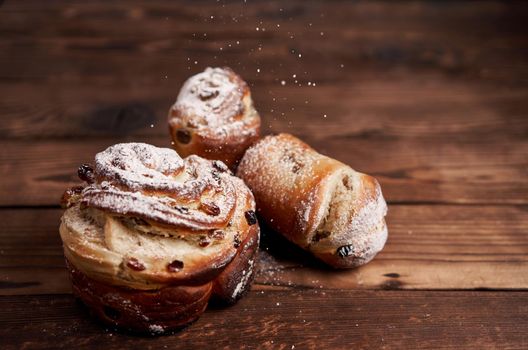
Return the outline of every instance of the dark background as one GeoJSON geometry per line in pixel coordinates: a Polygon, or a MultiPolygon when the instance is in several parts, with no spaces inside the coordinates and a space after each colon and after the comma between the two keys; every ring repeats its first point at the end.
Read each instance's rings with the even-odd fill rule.
{"type": "Polygon", "coordinates": [[[528,209],[528,3],[489,1],[197,1],[11,1],[0,2],[0,331],[0,343],[8,348],[57,347],[208,347],[293,348],[528,348],[528,209]],[[389,205],[389,238],[385,250],[368,266],[348,271],[331,271],[264,228],[259,270],[252,292],[236,306],[227,309],[211,308],[197,323],[173,336],[147,340],[107,331],[91,320],[71,296],[58,233],[59,197],[65,188],[76,183],[76,167],[116,142],[139,141],[170,147],[166,115],[185,79],[209,66],[230,66],[250,84],[256,107],[262,116],[264,132],[290,132],[305,140],[318,150],[378,178],[389,205]]]}

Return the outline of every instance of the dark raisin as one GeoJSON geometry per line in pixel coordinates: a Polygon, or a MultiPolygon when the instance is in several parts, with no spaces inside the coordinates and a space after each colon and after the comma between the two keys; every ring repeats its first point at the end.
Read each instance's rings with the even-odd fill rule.
{"type": "Polygon", "coordinates": [[[352,188],[351,179],[348,177],[344,177],[342,180],[342,182],[346,189],[351,190],[352,190],[352,188]]]}
{"type": "Polygon", "coordinates": [[[214,180],[218,182],[220,182],[220,177],[218,172],[216,171],[212,171],[212,173],[211,173],[214,180]]]}
{"type": "Polygon", "coordinates": [[[208,237],[203,236],[203,237],[200,238],[199,243],[198,243],[200,247],[207,247],[210,243],[210,241],[208,237]]]}
{"type": "Polygon", "coordinates": [[[114,308],[110,307],[105,305],[103,308],[103,311],[106,316],[111,319],[114,320],[118,319],[120,316],[120,312],[114,308]]]}
{"type": "Polygon", "coordinates": [[[217,160],[216,160],[212,162],[214,168],[222,172],[227,172],[229,170],[227,166],[222,162],[217,160]]]}
{"type": "Polygon", "coordinates": [[[118,168],[122,170],[127,170],[127,167],[125,163],[121,160],[114,159],[111,163],[112,165],[113,166],[118,168]]]}
{"type": "Polygon", "coordinates": [[[294,153],[288,151],[283,154],[282,159],[288,162],[296,162],[296,157],[294,153]]]}
{"type": "Polygon", "coordinates": [[[137,271],[142,271],[146,269],[145,265],[135,258],[131,258],[127,261],[126,265],[131,269],[137,271]]]}
{"type": "Polygon", "coordinates": [[[212,238],[220,240],[225,238],[225,232],[220,230],[215,230],[211,232],[210,235],[212,238]]]}
{"type": "Polygon", "coordinates": [[[189,209],[186,207],[176,206],[175,209],[180,212],[184,214],[185,214],[189,213],[189,209]]]}
{"type": "Polygon", "coordinates": [[[344,246],[340,246],[342,247],[338,248],[337,253],[339,256],[339,257],[343,258],[353,254],[354,250],[352,245],[346,245],[344,246]]]}
{"type": "Polygon", "coordinates": [[[292,168],[292,172],[294,173],[298,173],[299,171],[302,167],[303,166],[298,163],[294,163],[293,167],[292,168]]]}
{"type": "Polygon", "coordinates": [[[178,129],[176,133],[176,137],[179,142],[183,144],[188,144],[191,140],[191,133],[188,129],[182,128],[183,129],[178,129]]]}
{"type": "Polygon", "coordinates": [[[220,209],[216,204],[212,203],[210,203],[202,202],[200,205],[200,209],[204,211],[206,213],[213,216],[216,216],[220,214],[220,209]]]}
{"type": "Polygon", "coordinates": [[[245,212],[245,216],[246,220],[249,225],[253,225],[257,223],[257,218],[255,212],[252,210],[250,210],[245,212]]]}
{"type": "Polygon", "coordinates": [[[134,223],[135,224],[141,226],[152,226],[145,220],[140,218],[134,217],[131,218],[131,219],[134,223]]]}
{"type": "Polygon", "coordinates": [[[184,268],[184,264],[182,261],[178,260],[175,260],[173,261],[167,265],[167,270],[171,272],[177,272],[184,268]]]}
{"type": "Polygon", "coordinates": [[[325,238],[329,237],[331,233],[328,231],[317,231],[312,240],[315,242],[317,242],[325,238]]]}
{"type": "Polygon", "coordinates": [[[234,239],[234,247],[237,248],[240,246],[241,242],[239,234],[237,234],[239,233],[235,234],[234,239]]]}
{"type": "Polygon", "coordinates": [[[78,177],[83,181],[85,181],[90,184],[94,182],[95,180],[94,174],[94,170],[92,166],[88,164],[82,164],[78,169],[78,177]]]}
{"type": "Polygon", "coordinates": [[[201,101],[205,101],[216,97],[219,95],[219,91],[217,90],[212,90],[206,89],[208,90],[201,90],[198,95],[201,101]]]}

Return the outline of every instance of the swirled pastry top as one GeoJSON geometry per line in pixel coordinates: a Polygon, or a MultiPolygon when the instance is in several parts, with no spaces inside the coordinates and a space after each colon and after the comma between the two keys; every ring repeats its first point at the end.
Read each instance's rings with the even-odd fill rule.
{"type": "Polygon", "coordinates": [[[217,170],[209,161],[196,156],[190,156],[183,161],[175,151],[138,143],[115,145],[95,156],[95,182],[82,191],[82,204],[120,215],[131,215],[150,221],[175,227],[202,230],[220,228],[226,225],[232,215],[235,204],[235,194],[231,176],[221,162],[213,163],[224,172],[217,170]]]}
{"type": "Polygon", "coordinates": [[[66,256],[78,269],[94,278],[132,287],[147,289],[192,280],[208,279],[218,273],[236,255],[236,244],[243,240],[249,224],[245,218],[245,212],[254,210],[253,197],[242,181],[230,174],[226,166],[220,162],[212,162],[193,155],[183,159],[173,150],[140,143],[116,144],[95,156],[95,168],[84,166],[80,168],[80,176],[89,183],[70,197],[69,208],[62,217],[61,231],[66,256]]]}
{"type": "Polygon", "coordinates": [[[209,68],[204,71],[189,78],[182,87],[175,103],[170,110],[169,123],[176,127],[189,127],[202,136],[221,139],[232,135],[241,137],[246,133],[253,133],[258,132],[253,126],[259,127],[260,119],[253,106],[248,86],[238,75],[229,68],[209,68]]]}

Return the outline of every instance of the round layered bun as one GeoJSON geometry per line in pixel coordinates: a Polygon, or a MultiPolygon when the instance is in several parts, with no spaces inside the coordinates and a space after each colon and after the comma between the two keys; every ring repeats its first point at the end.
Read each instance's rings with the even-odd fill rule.
{"type": "Polygon", "coordinates": [[[259,238],[259,225],[246,217],[254,215],[255,205],[252,194],[242,181],[232,175],[225,164],[193,156],[182,159],[174,150],[138,143],[116,144],[95,156],[95,166],[84,165],[79,168],[79,176],[86,182],[85,186],[67,190],[63,198],[63,205],[67,208],[61,219],[60,232],[76,295],[87,304],[96,316],[109,325],[138,332],[158,334],[176,329],[194,320],[203,312],[211,295],[232,304],[250,287],[259,238]]]}
{"type": "Polygon", "coordinates": [[[174,147],[180,155],[185,156],[195,154],[208,159],[221,160],[232,169],[234,169],[248,147],[259,138],[261,120],[253,105],[250,91],[246,83],[235,73],[229,68],[224,68],[208,68],[204,71],[189,78],[184,84],[180,91],[176,101],[169,111],[168,121],[174,147]]]}

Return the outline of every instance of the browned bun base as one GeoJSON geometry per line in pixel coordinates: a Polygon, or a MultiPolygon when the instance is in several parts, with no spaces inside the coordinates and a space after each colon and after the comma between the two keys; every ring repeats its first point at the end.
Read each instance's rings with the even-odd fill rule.
{"type": "Polygon", "coordinates": [[[92,279],[77,269],[71,262],[66,259],[66,263],[70,274],[74,295],[80,299],[90,310],[94,316],[109,327],[141,334],[158,335],[178,330],[196,320],[205,310],[211,297],[221,304],[234,304],[250,290],[250,286],[254,277],[254,271],[258,250],[260,229],[258,225],[253,225],[248,228],[247,236],[238,249],[234,258],[215,279],[201,285],[195,285],[196,281],[190,280],[190,285],[167,286],[153,290],[141,290],[113,285],[92,279]]]}
{"type": "Polygon", "coordinates": [[[144,334],[156,335],[177,330],[197,319],[205,310],[212,291],[212,282],[199,286],[169,286],[156,290],[146,291],[114,286],[94,280],[90,278],[75,268],[70,262],[66,260],[70,273],[74,295],[80,299],[98,319],[112,328],[144,334]]]}
{"type": "Polygon", "coordinates": [[[173,149],[164,149],[141,143],[115,144],[95,156],[95,167],[84,165],[79,168],[79,177],[88,184],[80,191],[70,191],[64,199],[68,207],[61,218],[60,233],[75,295],[85,303],[95,316],[108,326],[137,333],[156,335],[176,330],[195,320],[205,311],[211,295],[228,302],[235,302],[248,288],[251,281],[259,237],[259,229],[255,214],[255,202],[250,190],[219,161],[212,162],[193,155],[183,159],[173,149]]]}
{"type": "Polygon", "coordinates": [[[258,225],[252,225],[246,239],[241,245],[234,259],[215,280],[213,287],[213,297],[218,301],[227,304],[233,304],[248,292],[254,277],[255,266],[259,243],[259,232],[260,230],[258,225]]]}
{"type": "Polygon", "coordinates": [[[182,125],[178,125],[178,121],[173,121],[169,129],[174,143],[173,147],[177,151],[180,156],[185,157],[194,154],[210,160],[219,160],[225,163],[230,169],[234,170],[247,149],[259,139],[260,126],[254,126],[255,130],[255,135],[245,137],[241,136],[236,137],[228,137],[220,142],[210,139],[195,132],[190,128],[186,128],[182,125]],[[191,136],[191,140],[188,144],[184,144],[178,141],[176,134],[180,129],[184,129],[188,131],[191,136]]]}

